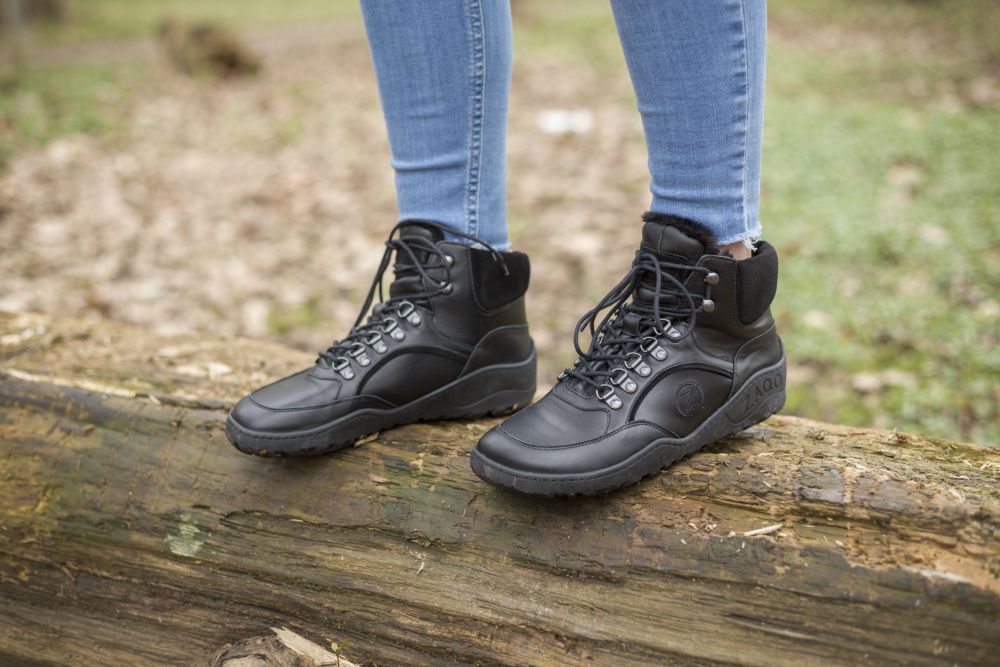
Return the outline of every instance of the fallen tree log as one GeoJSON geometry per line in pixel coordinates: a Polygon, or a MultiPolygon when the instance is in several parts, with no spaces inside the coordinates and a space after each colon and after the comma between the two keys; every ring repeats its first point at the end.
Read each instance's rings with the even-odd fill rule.
{"type": "Polygon", "coordinates": [[[541,502],[501,492],[480,482],[469,472],[468,453],[475,440],[493,422],[423,424],[399,428],[335,456],[303,460],[249,458],[234,451],[223,436],[224,409],[247,390],[311,360],[307,354],[248,340],[201,337],[162,338],[128,326],[21,315],[0,319],[0,665],[207,665],[222,646],[285,626],[325,647],[334,640],[359,664],[716,665],[998,665],[1000,651],[1000,451],[978,446],[779,417],[698,453],[657,477],[610,497],[541,502]]]}

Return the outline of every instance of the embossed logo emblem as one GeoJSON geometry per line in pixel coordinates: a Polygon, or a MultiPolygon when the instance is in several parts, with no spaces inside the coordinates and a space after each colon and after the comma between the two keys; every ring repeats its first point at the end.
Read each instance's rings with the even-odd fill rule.
{"type": "Polygon", "coordinates": [[[676,406],[679,413],[685,417],[689,417],[693,415],[701,409],[704,403],[704,396],[702,390],[698,384],[692,381],[688,381],[681,384],[676,391],[676,406]]]}

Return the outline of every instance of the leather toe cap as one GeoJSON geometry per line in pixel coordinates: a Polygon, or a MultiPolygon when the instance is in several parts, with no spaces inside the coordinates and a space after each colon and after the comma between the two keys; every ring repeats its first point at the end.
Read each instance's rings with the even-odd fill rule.
{"type": "Polygon", "coordinates": [[[305,430],[316,426],[333,417],[340,388],[339,382],[315,374],[308,370],[287,377],[259,389],[241,399],[231,411],[231,418],[241,428],[251,431],[272,433],[305,430]]]}
{"type": "Polygon", "coordinates": [[[239,424],[243,428],[257,431],[268,430],[273,411],[261,405],[254,401],[251,394],[242,398],[232,409],[230,413],[231,418],[239,424]]]}
{"type": "Polygon", "coordinates": [[[662,430],[645,423],[634,423],[610,433],[596,434],[591,439],[582,434],[578,442],[553,445],[528,444],[506,431],[506,424],[498,425],[484,435],[475,448],[478,455],[489,463],[500,466],[514,474],[555,477],[592,474],[615,466],[625,461],[655,440],[666,435],[662,430]]]}
{"type": "Polygon", "coordinates": [[[516,413],[503,422],[502,427],[508,436],[522,443],[546,448],[572,444],[596,438],[607,432],[609,422],[608,411],[602,408],[592,409],[583,409],[568,402],[551,391],[539,401],[516,413]]]}
{"type": "Polygon", "coordinates": [[[530,467],[531,452],[531,448],[511,437],[498,425],[489,431],[480,439],[475,448],[480,455],[492,463],[515,469],[526,469],[530,467]]]}

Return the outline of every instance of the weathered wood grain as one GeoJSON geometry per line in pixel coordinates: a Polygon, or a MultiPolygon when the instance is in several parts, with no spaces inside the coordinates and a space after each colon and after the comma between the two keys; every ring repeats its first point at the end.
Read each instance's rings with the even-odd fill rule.
{"type": "Polygon", "coordinates": [[[205,665],[221,646],[285,625],[322,645],[347,641],[351,659],[365,664],[710,665],[1000,665],[1000,452],[982,447],[780,417],[718,444],[632,489],[605,498],[540,502],[496,491],[470,474],[467,452],[491,422],[414,425],[383,433],[373,441],[331,457],[303,460],[256,459],[239,454],[224,439],[225,408],[250,388],[311,361],[308,354],[247,340],[196,337],[160,338],[125,325],[0,315],[0,665],[205,665]],[[780,529],[747,538],[743,533],[778,524],[780,529]]]}

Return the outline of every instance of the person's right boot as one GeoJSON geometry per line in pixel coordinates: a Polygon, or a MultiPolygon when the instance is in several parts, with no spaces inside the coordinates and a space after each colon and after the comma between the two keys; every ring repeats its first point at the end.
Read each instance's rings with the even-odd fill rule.
{"type": "Polygon", "coordinates": [[[576,344],[580,357],[574,367],[563,372],[554,388],[538,402],[516,414],[484,435],[471,454],[472,471],[488,482],[520,492],[547,496],[604,493],[634,482],[715,441],[764,420],[782,407],[785,399],[785,355],[769,309],[777,284],[777,256],[773,247],[762,241],[751,258],[740,261],[721,254],[708,230],[690,220],[647,213],[640,246],[629,274],[593,309],[582,318],[576,331],[595,334],[588,351],[576,344]],[[603,320],[596,319],[605,308],[611,311],[603,320]]]}

